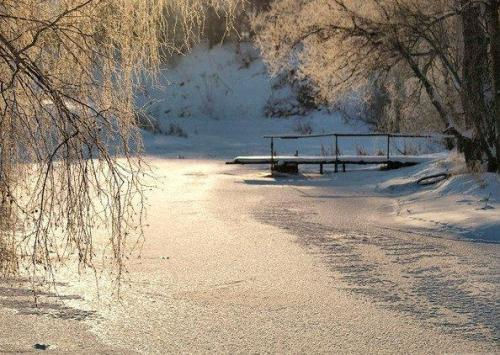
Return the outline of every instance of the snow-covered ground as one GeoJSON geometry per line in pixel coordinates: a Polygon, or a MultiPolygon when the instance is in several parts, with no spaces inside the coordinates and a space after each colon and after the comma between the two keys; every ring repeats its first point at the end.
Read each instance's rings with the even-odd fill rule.
{"type": "MultiPolygon", "coordinates": [[[[0,352],[28,352],[35,343],[51,344],[50,350],[63,353],[335,353],[493,353],[497,351],[499,338],[496,311],[498,292],[498,253],[500,246],[419,235],[393,222],[393,195],[373,191],[387,181],[387,172],[373,170],[324,175],[310,172],[305,175],[275,179],[258,169],[226,165],[217,160],[163,159],[149,159],[156,172],[146,184],[159,187],[145,192],[150,206],[145,231],[145,242],[140,254],[131,254],[127,261],[128,271],[120,303],[107,296],[114,287],[110,278],[99,276],[100,298],[96,294],[94,273],[65,272],[58,276],[58,291],[63,298],[63,304],[51,293],[41,293],[36,306],[30,300],[29,284],[16,288],[0,282],[0,352]]],[[[411,169],[391,172],[393,178],[405,176],[411,169]]]]}
{"type": "Polygon", "coordinates": [[[308,167],[301,170],[306,174],[291,183],[295,185],[328,188],[334,192],[338,190],[356,192],[372,193],[392,198],[392,205],[387,214],[398,228],[431,237],[440,237],[462,239],[479,242],[500,243],[500,177],[493,173],[472,174],[466,173],[463,161],[455,152],[432,155],[434,159],[414,166],[390,171],[380,171],[375,168],[364,169],[335,174],[331,171],[322,177],[315,174],[318,168],[308,167]],[[420,178],[443,173],[449,174],[449,178],[433,185],[423,186],[416,183],[420,178]]]}
{"type": "Polygon", "coordinates": [[[386,181],[379,186],[385,191],[395,194],[395,212],[396,220],[409,227],[426,230],[433,230],[452,234],[456,236],[484,242],[500,242],[500,178],[498,174],[489,173],[477,174],[471,174],[465,173],[464,162],[454,154],[450,154],[447,158],[418,166],[407,174],[401,172],[396,176],[386,181]],[[444,172],[453,174],[448,180],[429,187],[423,187],[415,184],[415,180],[422,177],[444,172]]]}
{"type": "Polygon", "coordinates": [[[463,162],[459,161],[453,152],[449,154],[435,154],[434,159],[414,166],[390,171],[381,171],[376,168],[359,168],[353,167],[345,173],[333,173],[332,168],[326,171],[326,175],[322,176],[318,175],[318,167],[308,166],[301,168],[302,174],[297,177],[290,176],[277,179],[280,183],[313,188],[326,188],[334,192],[362,193],[388,197],[392,201],[391,207],[387,209],[386,215],[397,228],[426,236],[469,240],[477,242],[500,243],[500,179],[498,175],[491,173],[475,174],[463,173],[463,162]],[[450,175],[448,179],[429,186],[423,186],[416,183],[420,178],[445,172],[450,175]]]}

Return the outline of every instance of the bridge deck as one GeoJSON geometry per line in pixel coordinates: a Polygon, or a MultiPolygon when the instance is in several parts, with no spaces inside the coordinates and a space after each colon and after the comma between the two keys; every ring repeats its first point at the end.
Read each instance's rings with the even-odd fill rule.
{"type": "Polygon", "coordinates": [[[356,164],[362,165],[369,164],[387,164],[392,163],[411,164],[415,164],[429,161],[434,158],[427,156],[391,155],[389,159],[385,156],[360,156],[356,155],[322,156],[307,156],[279,155],[271,158],[270,154],[266,156],[239,156],[226,163],[229,164],[240,164],[244,165],[249,164],[275,164],[279,165],[286,164],[356,164]]]}

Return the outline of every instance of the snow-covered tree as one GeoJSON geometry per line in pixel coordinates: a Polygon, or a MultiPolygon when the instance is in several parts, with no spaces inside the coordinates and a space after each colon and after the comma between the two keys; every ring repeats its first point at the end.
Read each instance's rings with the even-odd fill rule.
{"type": "Polygon", "coordinates": [[[96,252],[93,238],[96,229],[105,225],[110,231],[109,242],[118,278],[122,274],[123,258],[130,250],[127,235],[135,231],[142,217],[142,186],[140,180],[143,163],[140,159],[141,139],[136,123],[133,95],[140,78],[146,73],[153,73],[159,64],[161,50],[176,50],[178,42],[167,36],[170,28],[182,28],[184,43],[189,43],[196,27],[203,23],[203,8],[208,4],[230,14],[237,4],[235,0],[1,0],[0,8],[0,273],[16,273],[25,258],[29,260],[28,270],[33,273],[50,271],[55,262],[75,253],[81,266],[91,265],[96,252]]]}
{"type": "MultiPolygon", "coordinates": [[[[400,93],[411,92],[416,104],[410,111],[420,110],[425,113],[426,106],[432,106],[436,117],[444,132],[455,135],[468,163],[471,168],[483,163],[490,172],[500,169],[499,156],[500,132],[499,119],[499,41],[498,36],[499,0],[493,0],[306,0],[276,0],[269,11],[255,18],[254,27],[259,34],[258,43],[272,70],[276,72],[291,67],[300,67],[298,73],[313,80],[325,98],[333,101],[348,92],[365,87],[375,77],[391,80],[391,76],[404,72],[405,83],[391,83],[392,90],[400,93]]],[[[399,109],[403,106],[399,97],[396,105],[399,109]]]]}

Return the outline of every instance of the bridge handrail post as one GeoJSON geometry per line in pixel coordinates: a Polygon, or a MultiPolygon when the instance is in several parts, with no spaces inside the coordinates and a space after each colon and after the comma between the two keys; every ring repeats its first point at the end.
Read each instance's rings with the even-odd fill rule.
{"type": "Polygon", "coordinates": [[[338,160],[339,149],[338,148],[338,136],[339,135],[335,134],[335,152],[336,160],[338,160]]]}
{"type": "Polygon", "coordinates": [[[389,134],[387,134],[387,160],[390,160],[390,139],[391,135],[389,134]]]}
{"type": "Polygon", "coordinates": [[[274,137],[269,138],[271,139],[270,145],[271,153],[271,170],[275,169],[274,168],[274,137]]]}

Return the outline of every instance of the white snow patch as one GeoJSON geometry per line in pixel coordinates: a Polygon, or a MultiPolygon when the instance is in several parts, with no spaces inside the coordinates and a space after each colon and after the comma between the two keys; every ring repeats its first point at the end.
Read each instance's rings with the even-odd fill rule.
{"type": "Polygon", "coordinates": [[[465,173],[463,165],[453,153],[447,158],[418,166],[414,174],[395,176],[378,185],[379,190],[399,195],[395,203],[395,214],[397,220],[410,227],[430,229],[454,234],[469,239],[479,241],[500,242],[500,178],[498,174],[489,173],[477,174],[465,173]],[[449,179],[435,185],[424,187],[418,185],[414,182],[421,177],[443,172],[453,174],[449,179]]]}

